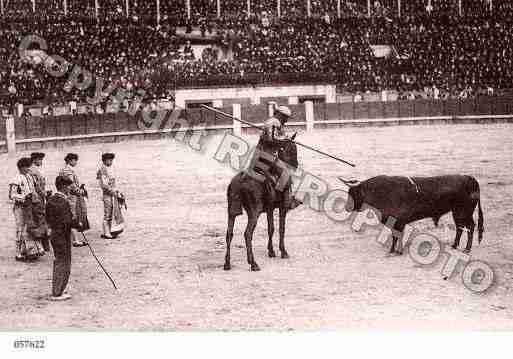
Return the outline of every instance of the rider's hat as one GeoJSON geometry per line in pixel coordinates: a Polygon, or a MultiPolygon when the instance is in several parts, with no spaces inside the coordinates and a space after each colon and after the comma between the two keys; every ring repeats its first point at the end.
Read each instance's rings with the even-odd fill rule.
{"type": "Polygon", "coordinates": [[[286,106],[279,106],[275,108],[275,112],[277,112],[287,117],[291,117],[292,115],[292,113],[290,109],[286,106]]]}
{"type": "Polygon", "coordinates": [[[105,162],[107,160],[111,160],[115,158],[115,154],[113,153],[107,152],[102,154],[102,162],[105,162]]]}

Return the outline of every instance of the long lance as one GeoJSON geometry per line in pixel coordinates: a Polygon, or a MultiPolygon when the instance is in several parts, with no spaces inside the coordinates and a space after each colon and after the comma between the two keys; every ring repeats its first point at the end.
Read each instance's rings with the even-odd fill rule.
{"type": "Polygon", "coordinates": [[[95,254],[92,247],[86,237],[84,233],[85,232],[81,232],[85,241],[91,252],[91,253],[103,271],[108,278],[111,282],[115,289],[117,290],[117,287],[114,281],[95,254]]]}
{"type": "MultiPolygon", "coordinates": [[[[239,119],[225,112],[209,106],[205,105],[201,105],[201,107],[233,120],[235,120],[256,129],[263,131],[264,129],[263,127],[256,125],[241,119],[239,119]]],[[[337,157],[317,149],[304,144],[294,140],[292,140],[295,144],[315,152],[333,159],[353,167],[357,166],[356,165],[343,159],[337,157]]]]}

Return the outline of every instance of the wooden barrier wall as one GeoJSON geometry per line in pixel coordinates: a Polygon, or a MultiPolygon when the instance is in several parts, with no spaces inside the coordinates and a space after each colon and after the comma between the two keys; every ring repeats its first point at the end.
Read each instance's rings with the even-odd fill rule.
{"type": "MultiPolygon", "coordinates": [[[[233,119],[200,108],[184,110],[180,109],[166,112],[163,122],[156,127],[150,124],[147,129],[141,126],[142,120],[141,111],[132,117],[128,113],[85,114],[39,117],[40,116],[20,117],[14,118],[16,143],[23,144],[27,143],[65,140],[69,137],[86,141],[90,138],[129,136],[165,133],[177,128],[177,120],[186,120],[189,127],[201,126],[218,130],[222,129],[229,130],[233,128],[233,119]]],[[[313,119],[307,119],[305,104],[288,105],[295,117],[291,122],[296,125],[306,125],[306,122],[311,121],[310,130],[315,125],[322,128],[329,124],[356,122],[360,124],[367,122],[375,124],[381,120],[394,120],[439,119],[457,117],[487,116],[491,119],[495,116],[513,115],[513,97],[480,97],[475,99],[438,101],[424,100],[381,102],[325,103],[313,103],[313,119]]],[[[265,103],[258,105],[243,103],[241,107],[242,119],[250,123],[261,124],[268,116],[268,105],[265,103]]],[[[0,117],[0,152],[5,152],[7,147],[6,138],[6,117],[0,117]]],[[[218,109],[232,115],[234,105],[218,109]]]]}

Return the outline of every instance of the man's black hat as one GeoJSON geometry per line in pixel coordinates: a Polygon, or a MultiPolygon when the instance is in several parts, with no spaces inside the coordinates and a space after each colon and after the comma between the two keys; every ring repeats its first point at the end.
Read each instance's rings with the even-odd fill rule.
{"type": "Polygon", "coordinates": [[[24,157],[19,160],[18,159],[17,165],[18,169],[31,167],[32,165],[32,159],[27,157],[24,157]]]}
{"type": "Polygon", "coordinates": [[[68,153],[64,159],[65,162],[67,163],[73,160],[78,160],[78,155],[74,153],[68,153]]]}
{"type": "Polygon", "coordinates": [[[32,152],[30,156],[32,160],[37,160],[45,158],[45,154],[40,152],[32,152]]]}
{"type": "Polygon", "coordinates": [[[107,160],[113,159],[115,158],[115,154],[113,153],[105,153],[103,154],[102,155],[102,162],[105,162],[107,160]]]}

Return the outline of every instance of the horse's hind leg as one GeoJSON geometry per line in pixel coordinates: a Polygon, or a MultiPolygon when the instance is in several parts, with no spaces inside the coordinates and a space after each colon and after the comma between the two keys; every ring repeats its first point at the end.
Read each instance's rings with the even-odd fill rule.
{"type": "Polygon", "coordinates": [[[258,215],[253,211],[250,213],[248,213],[248,223],[244,234],[247,252],[247,257],[248,263],[251,267],[251,271],[259,271],[260,269],[256,262],[255,263],[252,247],[252,239],[255,228],[257,224],[258,219],[258,215]]]}
{"type": "Polygon", "coordinates": [[[281,258],[285,258],[283,259],[289,258],[289,256],[285,248],[284,238],[285,236],[285,231],[286,219],[287,209],[285,208],[280,207],[279,212],[279,247],[281,254],[281,258]]]}
{"type": "Polygon", "coordinates": [[[269,239],[268,240],[268,253],[269,257],[273,258],[276,257],[275,250],[274,252],[273,244],[272,240],[274,232],[274,211],[272,210],[268,210],[267,213],[268,234],[269,239]]]}
{"type": "Polygon", "coordinates": [[[228,224],[226,236],[226,252],[225,259],[224,270],[229,270],[231,269],[230,258],[230,251],[231,243],[233,236],[233,231],[235,219],[235,216],[229,215],[228,222],[228,224]]]}

